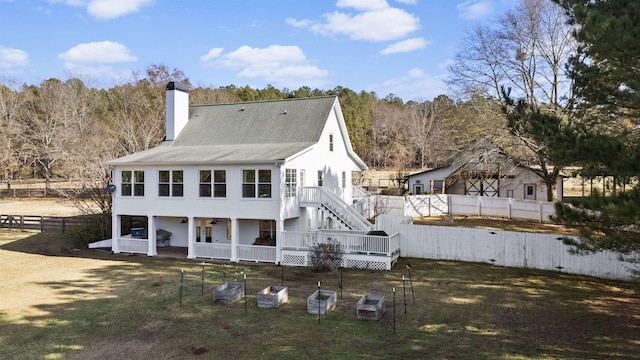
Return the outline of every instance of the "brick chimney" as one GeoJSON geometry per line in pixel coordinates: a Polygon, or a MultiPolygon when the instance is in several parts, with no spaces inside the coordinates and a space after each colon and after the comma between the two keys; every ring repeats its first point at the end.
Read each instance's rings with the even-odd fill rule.
{"type": "Polygon", "coordinates": [[[170,141],[175,140],[187,123],[189,114],[189,101],[188,88],[184,85],[178,82],[170,81],[166,87],[166,136],[165,140],[170,141]]]}

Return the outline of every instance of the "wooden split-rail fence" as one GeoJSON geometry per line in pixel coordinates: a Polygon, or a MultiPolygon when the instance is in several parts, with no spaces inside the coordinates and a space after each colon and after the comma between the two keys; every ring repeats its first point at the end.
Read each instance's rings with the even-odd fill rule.
{"type": "Polygon", "coordinates": [[[67,232],[70,228],[80,226],[85,226],[90,223],[97,222],[96,218],[88,217],[61,217],[45,216],[23,215],[0,215],[0,228],[26,230],[34,230],[42,232],[67,232]]]}

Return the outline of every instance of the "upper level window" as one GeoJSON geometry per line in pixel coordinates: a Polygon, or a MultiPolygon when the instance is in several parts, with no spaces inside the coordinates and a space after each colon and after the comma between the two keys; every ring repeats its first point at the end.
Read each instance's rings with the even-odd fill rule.
{"type": "Polygon", "coordinates": [[[211,197],[213,194],[213,197],[226,197],[226,170],[200,170],[200,176],[199,197],[211,197]]]}
{"type": "Polygon", "coordinates": [[[214,170],[214,197],[226,197],[226,171],[224,170],[214,170]]]}
{"type": "Polygon", "coordinates": [[[200,173],[199,196],[202,197],[211,197],[212,193],[212,180],[211,175],[212,175],[210,170],[201,170],[200,173]]]}
{"type": "Polygon", "coordinates": [[[317,183],[319,187],[322,187],[323,185],[323,173],[320,169],[317,173],[317,183]]]}
{"type": "Polygon", "coordinates": [[[121,196],[144,196],[144,171],[122,171],[121,196]]]}
{"type": "Polygon", "coordinates": [[[297,176],[296,169],[286,169],[285,172],[285,185],[286,183],[285,192],[287,197],[295,197],[297,192],[297,176]]]}
{"type": "Polygon", "coordinates": [[[245,198],[253,198],[257,197],[262,198],[271,198],[271,170],[256,170],[252,169],[250,170],[243,170],[243,179],[242,196],[245,198]]]}
{"type": "Polygon", "coordinates": [[[342,179],[341,177],[342,183],[342,188],[346,188],[346,172],[344,171],[342,171],[342,179]]]}
{"type": "Polygon", "coordinates": [[[160,170],[159,173],[159,182],[158,195],[162,197],[182,197],[184,188],[183,175],[183,171],[179,170],[160,170]]]}
{"type": "Polygon", "coordinates": [[[329,151],[333,152],[334,146],[334,138],[333,134],[329,134],[329,151]]]}

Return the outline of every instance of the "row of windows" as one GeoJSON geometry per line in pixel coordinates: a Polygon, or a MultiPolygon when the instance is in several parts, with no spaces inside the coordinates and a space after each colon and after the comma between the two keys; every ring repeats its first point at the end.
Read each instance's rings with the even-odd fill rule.
{"type": "MultiPolygon", "coordinates": [[[[243,170],[242,196],[245,198],[271,198],[272,189],[271,180],[271,170],[257,169],[259,170],[250,169],[252,170],[243,170]]],[[[201,170],[199,173],[199,197],[215,197],[222,198],[226,197],[226,170],[201,170]]],[[[160,170],[158,173],[158,196],[163,197],[183,197],[184,193],[184,172],[181,170],[160,170]]],[[[122,171],[121,196],[144,196],[144,171],[122,171]]]]}
{"type": "MultiPolygon", "coordinates": [[[[242,184],[242,198],[272,198],[271,170],[265,169],[247,169],[243,171],[242,184]]],[[[226,170],[199,170],[199,197],[225,198],[227,194],[226,170]]],[[[159,170],[158,175],[158,196],[163,197],[182,197],[184,193],[184,172],[180,170],[159,170]]],[[[121,196],[144,196],[144,171],[122,171],[121,196]]],[[[298,182],[304,184],[305,170],[285,169],[285,196],[294,198],[297,194],[298,182]]],[[[323,171],[318,171],[317,184],[323,187],[323,171]]],[[[346,189],[346,172],[342,171],[341,186],[346,189]]]]}

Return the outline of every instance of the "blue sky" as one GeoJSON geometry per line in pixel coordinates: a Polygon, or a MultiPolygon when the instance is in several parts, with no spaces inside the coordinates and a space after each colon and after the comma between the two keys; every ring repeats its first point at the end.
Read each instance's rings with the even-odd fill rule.
{"type": "Polygon", "coordinates": [[[0,76],[31,84],[53,77],[61,79],[78,76],[93,86],[107,87],[130,80],[132,72],[142,72],[151,64],[161,64],[184,71],[194,86],[216,87],[230,85],[260,88],[270,85],[280,89],[304,86],[326,90],[341,86],[357,91],[374,91],[380,98],[393,94],[405,100],[428,100],[447,91],[443,81],[447,74],[447,65],[454,56],[466,29],[478,23],[490,21],[506,10],[508,0],[220,0],[0,0],[0,76]]]}

